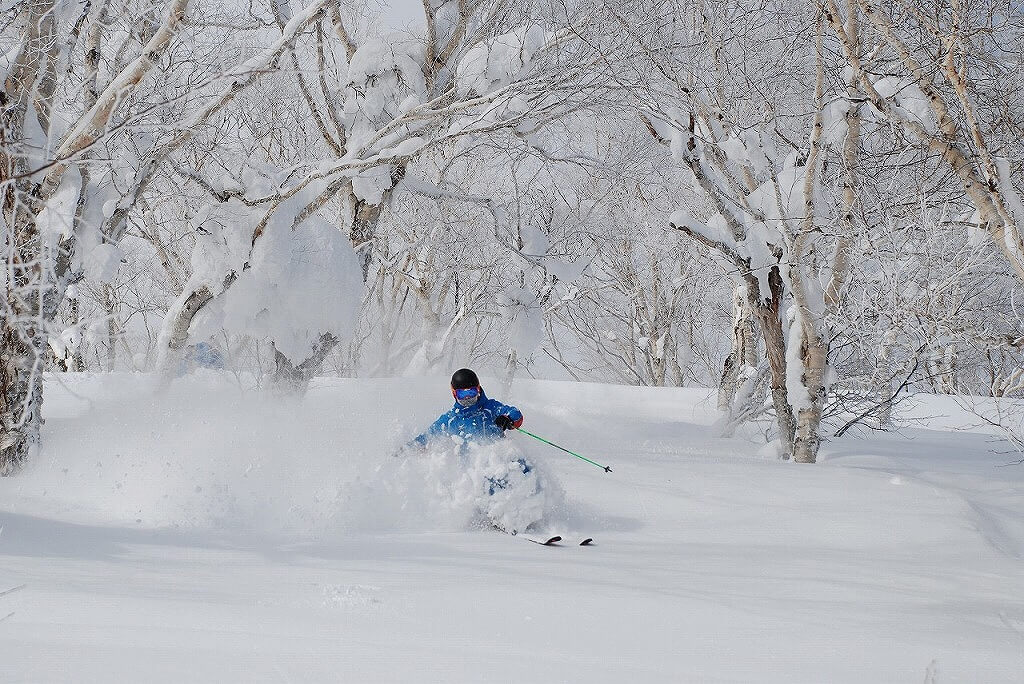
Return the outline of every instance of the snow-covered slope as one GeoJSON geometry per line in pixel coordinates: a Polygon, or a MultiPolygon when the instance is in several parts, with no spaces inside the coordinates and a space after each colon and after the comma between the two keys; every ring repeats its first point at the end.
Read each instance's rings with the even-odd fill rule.
{"type": "MultiPolygon", "coordinates": [[[[44,452],[23,475],[0,483],[0,682],[310,682],[1016,682],[1024,668],[1024,466],[1008,467],[991,434],[945,429],[936,421],[897,434],[843,439],[827,445],[820,465],[800,466],[763,459],[755,441],[714,438],[708,426],[716,418],[709,392],[524,381],[508,396],[490,392],[523,408],[528,429],[614,467],[610,474],[518,434],[510,448],[534,461],[554,482],[547,529],[571,540],[593,535],[595,547],[542,547],[499,533],[470,529],[472,501],[459,495],[451,463],[430,455],[415,463],[389,457],[393,450],[449,405],[445,380],[321,380],[301,403],[238,390],[216,376],[191,377],[156,395],[144,376],[61,377],[48,381],[44,452]]],[[[937,416],[947,407],[934,399],[921,415],[937,416]]]]}

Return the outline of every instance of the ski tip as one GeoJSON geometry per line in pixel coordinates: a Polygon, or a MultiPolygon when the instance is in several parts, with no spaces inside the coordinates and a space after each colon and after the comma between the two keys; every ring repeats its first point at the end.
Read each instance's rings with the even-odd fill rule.
{"type": "Polygon", "coordinates": [[[582,546],[586,546],[593,545],[593,539],[591,538],[587,538],[583,540],[582,540],[579,545],[582,546]]]}

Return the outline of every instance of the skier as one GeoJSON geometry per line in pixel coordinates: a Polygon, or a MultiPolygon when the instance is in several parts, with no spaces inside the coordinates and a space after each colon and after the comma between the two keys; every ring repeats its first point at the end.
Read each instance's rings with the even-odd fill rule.
{"type": "Polygon", "coordinates": [[[475,372],[466,368],[456,370],[451,379],[451,391],[456,404],[448,411],[437,419],[428,429],[410,442],[409,446],[417,446],[423,450],[434,437],[447,436],[459,437],[467,442],[481,443],[502,438],[505,430],[519,428],[523,423],[523,415],[516,407],[503,404],[486,396],[475,372]]]}
{"type": "Polygon", "coordinates": [[[455,404],[430,425],[428,429],[406,444],[395,456],[408,456],[415,452],[425,452],[432,442],[440,443],[440,453],[451,453],[444,443],[457,444],[455,457],[465,476],[458,478],[459,487],[471,483],[480,517],[478,522],[512,534],[529,529],[541,520],[557,490],[548,491],[545,479],[513,444],[506,448],[485,448],[504,438],[505,431],[519,428],[523,423],[523,414],[519,409],[487,397],[475,372],[464,367],[453,374],[450,385],[455,404]]]}

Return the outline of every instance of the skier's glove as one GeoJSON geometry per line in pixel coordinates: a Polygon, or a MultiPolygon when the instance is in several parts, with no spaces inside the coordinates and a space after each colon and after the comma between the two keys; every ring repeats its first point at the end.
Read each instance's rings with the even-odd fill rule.
{"type": "Polygon", "coordinates": [[[495,422],[496,425],[503,430],[507,430],[514,429],[515,425],[513,420],[507,415],[500,415],[496,417],[495,422]]]}

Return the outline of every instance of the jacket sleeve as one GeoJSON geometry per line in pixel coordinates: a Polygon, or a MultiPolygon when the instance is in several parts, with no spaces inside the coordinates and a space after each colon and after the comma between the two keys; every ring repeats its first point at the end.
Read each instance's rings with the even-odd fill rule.
{"type": "Polygon", "coordinates": [[[447,424],[449,416],[447,412],[436,419],[426,431],[411,440],[410,444],[414,443],[425,447],[430,439],[437,435],[447,433],[447,424]]]}
{"type": "Polygon", "coordinates": [[[494,400],[494,406],[493,408],[495,415],[506,415],[512,419],[514,427],[519,428],[523,423],[524,417],[521,411],[517,408],[513,406],[503,404],[494,400]]]}

